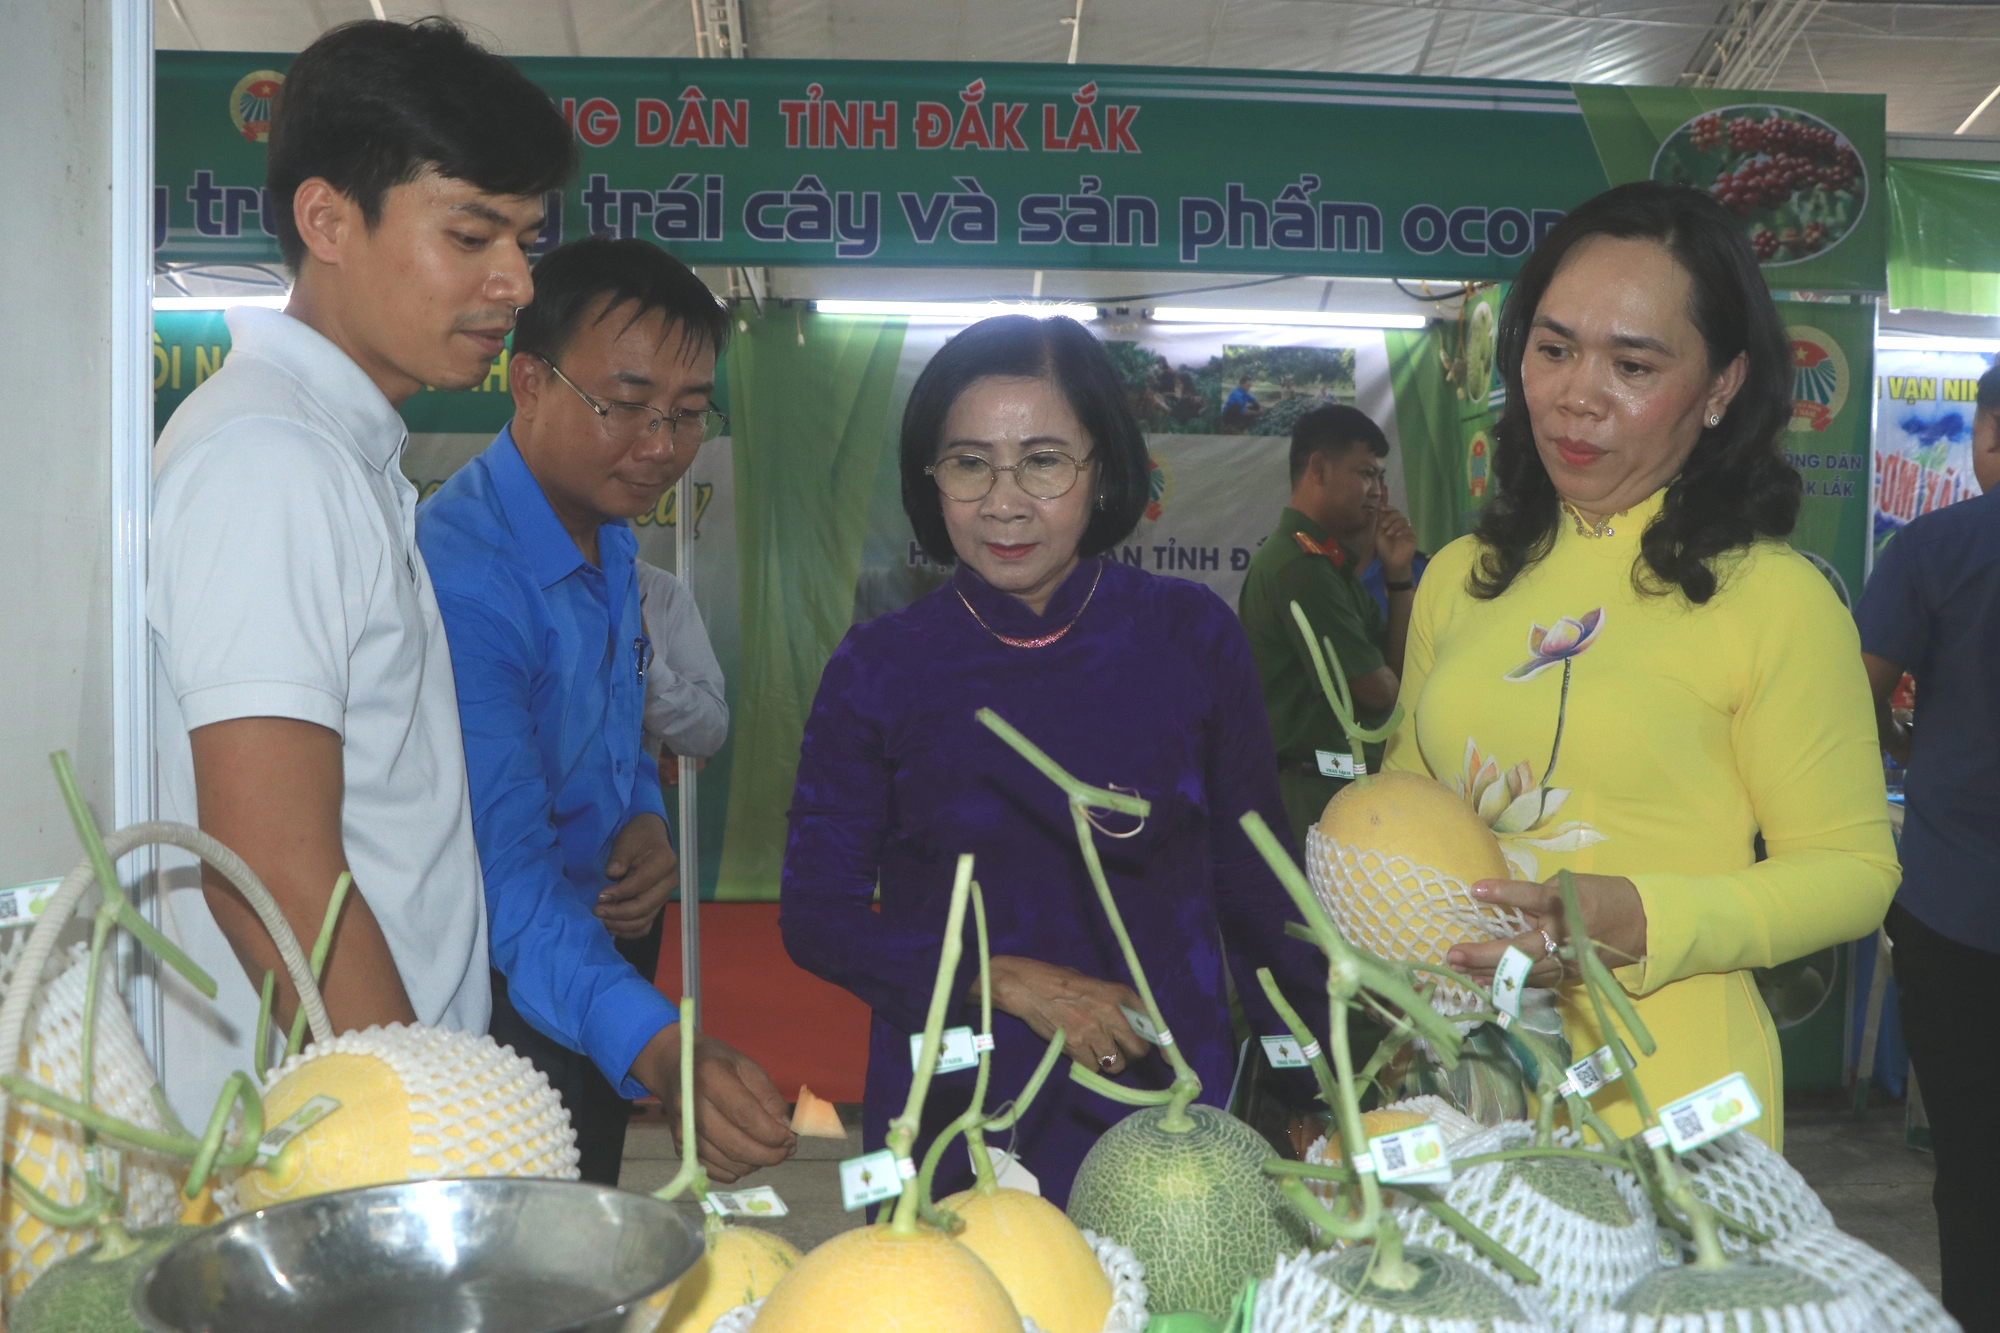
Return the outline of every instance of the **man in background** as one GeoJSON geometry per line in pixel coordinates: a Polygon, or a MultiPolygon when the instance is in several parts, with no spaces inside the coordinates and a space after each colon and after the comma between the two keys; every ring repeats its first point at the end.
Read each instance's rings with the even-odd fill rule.
{"type": "MultiPolygon", "coordinates": [[[[619,950],[648,936],[679,879],[655,763],[641,742],[652,648],[641,618],[632,517],[653,509],[721,417],[711,408],[716,360],[730,330],[726,312],[686,266],[646,241],[591,238],[563,246],[539,262],[535,302],[520,314],[509,378],[516,413],[492,444],[426,500],[417,524],[449,638],[490,926],[493,1037],[535,1062],[563,1098],[577,1133],[584,1179],[617,1184],[631,1099],[653,1093],[671,1112],[679,1107],[680,1013],[655,987],[651,963],[619,950]]],[[[754,1061],[706,1034],[695,1046],[699,1158],[723,1182],[785,1159],[794,1144],[783,1100],[754,1061]]]]}
{"type": "MultiPolygon", "coordinates": [[[[1327,664],[1347,677],[1359,725],[1372,728],[1386,719],[1396,702],[1413,595],[1414,532],[1400,514],[1388,507],[1383,460],[1390,451],[1378,424],[1352,406],[1330,405],[1306,413],[1293,427],[1290,452],[1291,499],[1274,532],[1253,555],[1239,599],[1239,611],[1255,659],[1279,759],[1281,793],[1299,847],[1331,797],[1358,772],[1352,745],[1326,698],[1290,604],[1298,602],[1318,638],[1330,639],[1338,662],[1327,664]],[[1369,551],[1381,562],[1388,601],[1386,616],[1359,580],[1369,551]]],[[[1364,752],[1369,772],[1379,768],[1382,746],[1370,743],[1364,752]]]]}
{"type": "Polygon", "coordinates": [[[643,733],[647,750],[659,760],[664,784],[678,785],[678,757],[688,757],[703,763],[719,751],[727,738],[729,718],[724,679],[692,592],[680,577],[640,559],[636,563],[642,617],[647,635],[654,644],[655,660],[647,675],[643,733]]]}
{"type": "MultiPolygon", "coordinates": [[[[155,740],[164,818],[197,824],[241,855],[273,895],[298,939],[315,940],[339,875],[355,877],[320,985],[336,1032],[410,1021],[484,1032],[488,1017],[486,925],[451,671],[432,583],[414,537],[415,491],[398,466],[407,437],[397,406],[424,387],[467,389],[483,381],[532,291],[527,256],[543,228],[543,195],[571,174],[574,136],[542,90],[445,20],[412,23],[358,22],[330,30],[296,58],[274,106],[268,153],[269,219],[295,283],[284,312],[240,306],[228,312],[233,349],[225,365],[180,406],[157,443],[147,611],[155,659],[155,740]]],[[[164,876],[172,931],[221,988],[213,1008],[172,977],[165,982],[168,1092],[182,1119],[200,1125],[230,1070],[251,1068],[260,979],[275,972],[280,1033],[298,1001],[272,940],[248,905],[218,876],[169,859],[164,876]]]]}
{"type": "Polygon", "coordinates": [[[2000,1067],[1987,1054],[1986,1012],[2000,971],[2000,734],[2000,366],[1979,380],[1973,430],[1973,467],[1983,494],[1916,518],[1882,551],[1856,612],[1884,748],[1906,767],[1906,819],[1899,847],[1904,877],[1887,917],[1906,1042],[1931,1125],[1937,1170],[1933,1195],[1939,1230],[1944,1306],[1967,1329],[2000,1329],[2000,1219],[1991,1206],[2000,1189],[2000,1067]],[[1915,719],[1892,714],[1889,699],[1906,671],[1916,679],[1915,719]]]}
{"type": "Polygon", "coordinates": [[[1254,424],[1262,409],[1261,405],[1251,392],[1252,378],[1246,375],[1241,377],[1236,387],[1225,399],[1222,410],[1222,427],[1225,434],[1238,434],[1246,432],[1254,424]]]}

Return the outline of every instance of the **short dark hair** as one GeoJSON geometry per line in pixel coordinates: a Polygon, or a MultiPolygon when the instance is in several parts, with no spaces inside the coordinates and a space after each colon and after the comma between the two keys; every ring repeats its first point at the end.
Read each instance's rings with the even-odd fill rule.
{"type": "Polygon", "coordinates": [[[1308,411],[1295,422],[1291,434],[1290,461],[1290,481],[1295,488],[1304,475],[1312,457],[1316,454],[1334,458],[1343,456],[1357,446],[1365,446],[1375,457],[1387,457],[1391,447],[1380,426],[1366,414],[1354,407],[1342,404],[1329,404],[1308,411]]]}
{"type": "Polygon", "coordinates": [[[386,193],[430,169],[494,195],[534,196],[563,185],[575,169],[575,136],[547,95],[507,60],[478,46],[457,23],[433,16],[408,24],[367,19],[332,28],[294,58],[274,102],[268,140],[267,183],[280,248],[286,264],[296,272],[306,252],[292,213],[297,187],[318,176],[355,201],[371,229],[379,223],[386,193]]]}
{"type": "Polygon", "coordinates": [[[1133,531],[1150,498],[1150,455],[1121,380],[1102,344],[1077,322],[1061,315],[1040,319],[1024,315],[1005,315],[982,320],[952,337],[926,365],[913,388],[902,419],[900,457],[903,504],[921,549],[933,560],[948,565],[957,559],[943,516],[940,493],[925,469],[935,461],[949,410],[965,390],[979,379],[995,376],[1048,379],[1058,387],[1091,440],[1098,500],[1078,547],[1086,558],[1106,552],[1133,531]]]}
{"type": "Polygon", "coordinates": [[[683,355],[693,356],[702,350],[722,351],[727,345],[731,325],[727,310],[690,268],[656,245],[643,240],[588,237],[558,247],[535,265],[533,301],[519,313],[513,340],[513,353],[531,355],[553,366],[598,298],[605,298],[597,320],[629,306],[628,324],[658,310],[671,328],[678,324],[683,355]]]}
{"type": "Polygon", "coordinates": [[[1667,487],[1661,511],[1644,532],[1632,579],[1643,593],[1682,592],[1691,603],[1704,604],[1716,593],[1716,559],[1763,538],[1785,538],[1796,524],[1804,484],[1781,450],[1781,433],[1792,416],[1793,356],[1791,341],[1766,286],[1754,252],[1739,223],[1712,196],[1684,185],[1639,181],[1615,187],[1579,205],[1538,244],[1506,297],[1496,336],[1496,361],[1506,387],[1506,405],[1494,431],[1494,494],[1482,508],[1474,530],[1482,548],[1468,579],[1468,590],[1481,599],[1495,598],[1552,549],[1560,520],[1560,499],[1537,451],[1523,389],[1522,364],[1539,304],[1564,261],[1579,243],[1597,236],[1654,241],[1665,247],[1690,278],[1690,320],[1704,341],[1710,372],[1721,372],[1740,354],[1746,356],[1746,378],[1717,426],[1705,427],[1681,472],[1667,487]]]}
{"type": "Polygon", "coordinates": [[[1979,412],[1990,413],[2000,413],[2000,360],[1993,365],[1977,381],[1976,405],[1979,412]]]}

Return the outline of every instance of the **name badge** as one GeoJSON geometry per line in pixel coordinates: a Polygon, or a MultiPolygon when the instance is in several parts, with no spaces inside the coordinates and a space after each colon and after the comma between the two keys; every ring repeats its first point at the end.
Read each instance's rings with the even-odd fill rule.
{"type": "Polygon", "coordinates": [[[1341,753],[1322,750],[1315,750],[1318,771],[1322,777],[1341,779],[1352,779],[1358,776],[1354,758],[1351,753],[1341,753]]]}

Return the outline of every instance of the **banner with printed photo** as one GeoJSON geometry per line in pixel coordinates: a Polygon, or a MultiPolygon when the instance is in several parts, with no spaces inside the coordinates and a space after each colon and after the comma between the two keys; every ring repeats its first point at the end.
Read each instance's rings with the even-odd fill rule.
{"type": "MultiPolygon", "coordinates": [[[[1779,288],[1876,292],[1885,286],[1885,102],[1880,96],[1623,87],[1293,71],[935,62],[522,58],[517,62],[574,126],[582,162],[572,185],[551,195],[543,247],[592,233],[648,238],[693,264],[1210,271],[1504,280],[1565,212],[1616,182],[1677,180],[1712,193],[1737,219],[1779,288]]],[[[176,51],[157,54],[154,243],[162,263],[274,263],[277,230],[263,186],[269,122],[291,55],[176,51]]]]}
{"type": "Polygon", "coordinates": [[[1882,351],[1875,381],[1877,401],[1871,536],[1877,552],[1903,527],[1920,515],[1980,493],[1972,468],[1972,427],[1979,379],[1995,363],[1992,354],[1952,351],[1882,351]]]}

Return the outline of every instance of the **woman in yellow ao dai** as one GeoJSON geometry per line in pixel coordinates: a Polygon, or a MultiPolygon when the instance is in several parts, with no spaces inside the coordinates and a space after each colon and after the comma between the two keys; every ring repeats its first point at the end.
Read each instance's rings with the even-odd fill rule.
{"type": "MultiPolygon", "coordinates": [[[[1869,933],[1880,921],[1899,881],[1858,634],[1825,577],[1786,544],[1801,490],[1779,447],[1791,406],[1791,348],[1746,241],[1715,202],[1689,189],[1647,183],[1617,188],[1580,207],[1537,248],[1508,298],[1497,352],[1509,394],[1494,459],[1498,491],[1472,535],[1448,546],[1430,566],[1414,607],[1401,697],[1408,715],[1391,743],[1386,767],[1426,773],[1460,788],[1500,835],[1517,881],[1481,883],[1474,894],[1527,913],[1530,929],[1516,940],[1455,945],[1450,962],[1484,984],[1509,942],[1539,960],[1528,984],[1556,987],[1566,1034],[1579,1057],[1604,1043],[1581,987],[1546,950],[1565,933],[1553,875],[1572,869],[1588,926],[1659,1045],[1638,1070],[1655,1107],[1739,1071],[1765,1107],[1755,1132],[1782,1147],[1782,1074],[1777,1036],[1749,972],[1869,933]]],[[[1635,1132],[1639,1119],[1626,1089],[1615,1084],[1592,1099],[1614,1132],[1635,1132]]]]}

